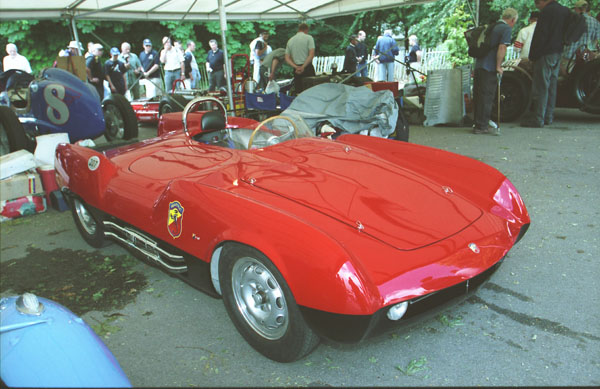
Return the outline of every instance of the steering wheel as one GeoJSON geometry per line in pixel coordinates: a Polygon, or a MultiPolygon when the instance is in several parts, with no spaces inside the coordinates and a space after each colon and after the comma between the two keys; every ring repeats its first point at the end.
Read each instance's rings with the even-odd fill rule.
{"type": "Polygon", "coordinates": [[[223,113],[226,124],[227,122],[227,112],[225,107],[221,101],[213,97],[205,96],[201,96],[195,98],[189,102],[186,106],[183,111],[182,118],[183,123],[184,131],[188,137],[190,136],[189,131],[187,125],[187,116],[189,113],[194,111],[196,107],[202,103],[209,102],[216,103],[219,108],[223,113]]]}
{"type": "MultiPolygon", "coordinates": [[[[268,118],[260,123],[252,133],[249,139],[248,148],[248,150],[250,150],[253,143],[255,137],[259,130],[268,123],[277,119],[284,119],[290,122],[294,130],[294,134],[297,139],[299,137],[298,132],[296,125],[289,117],[285,116],[277,115],[279,116],[275,116],[268,118]]],[[[276,139],[276,137],[270,137],[268,141],[270,141],[274,139],[276,139]]]]}
{"type": "Polygon", "coordinates": [[[17,97],[19,101],[27,103],[27,97],[22,96],[19,89],[27,87],[34,78],[32,75],[24,71],[17,69],[10,69],[2,74],[2,89],[7,91],[13,91],[13,96],[17,97]]]}

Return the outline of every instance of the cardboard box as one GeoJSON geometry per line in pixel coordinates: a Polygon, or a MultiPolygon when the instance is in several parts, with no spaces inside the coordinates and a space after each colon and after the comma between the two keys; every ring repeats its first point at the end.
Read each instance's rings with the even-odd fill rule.
{"type": "Polygon", "coordinates": [[[64,57],[58,56],[56,59],[56,67],[67,71],[73,74],[83,81],[85,82],[87,80],[86,65],[85,58],[82,56],[68,56],[64,57]]]}
{"type": "Polygon", "coordinates": [[[7,201],[0,201],[0,222],[9,220],[46,211],[47,207],[45,197],[40,195],[33,196],[27,196],[7,201]]]}
{"type": "Polygon", "coordinates": [[[40,175],[32,169],[31,171],[20,173],[0,181],[0,201],[6,201],[30,195],[43,194],[44,191],[40,175]]]}
{"type": "Polygon", "coordinates": [[[35,159],[33,154],[26,150],[19,150],[14,152],[0,156],[0,180],[28,170],[36,167],[35,159]]]}

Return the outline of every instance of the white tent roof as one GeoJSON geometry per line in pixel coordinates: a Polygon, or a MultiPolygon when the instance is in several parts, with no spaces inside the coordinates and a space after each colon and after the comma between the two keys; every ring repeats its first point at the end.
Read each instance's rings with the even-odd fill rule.
{"type": "MultiPolygon", "coordinates": [[[[62,18],[116,20],[219,20],[219,11],[218,0],[0,0],[0,20],[33,19],[58,19],[62,18]]],[[[431,2],[436,0],[222,0],[228,21],[284,20],[310,18],[318,19],[354,13],[367,10],[382,9],[405,5],[431,2]]]]}

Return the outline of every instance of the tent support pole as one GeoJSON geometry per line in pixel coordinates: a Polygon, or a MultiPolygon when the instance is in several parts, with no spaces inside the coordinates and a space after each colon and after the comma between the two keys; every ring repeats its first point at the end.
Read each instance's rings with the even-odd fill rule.
{"type": "MultiPolygon", "coordinates": [[[[74,36],[75,41],[77,42],[78,47],[83,47],[83,46],[80,42],[78,35],[75,19],[75,17],[71,17],[71,24],[74,36]]],[[[83,55],[85,54],[80,52],[79,55],[83,55]]],[[[79,48],[76,50],[79,51],[79,48]]]]}
{"type": "Polygon", "coordinates": [[[226,37],[227,23],[225,10],[223,4],[223,0],[219,0],[218,3],[221,28],[221,33],[222,45],[224,53],[225,63],[224,63],[226,83],[227,83],[227,89],[230,111],[231,112],[235,112],[235,107],[233,103],[233,95],[231,81],[231,71],[230,64],[227,50],[226,37]]]}

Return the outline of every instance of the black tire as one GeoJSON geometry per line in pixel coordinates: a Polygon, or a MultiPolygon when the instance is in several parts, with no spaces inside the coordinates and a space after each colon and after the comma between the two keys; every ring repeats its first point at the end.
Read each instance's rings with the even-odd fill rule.
{"type": "Polygon", "coordinates": [[[16,151],[27,148],[28,144],[27,137],[23,126],[20,122],[16,114],[8,107],[4,106],[0,106],[0,155],[4,155],[16,151]]]}
{"type": "Polygon", "coordinates": [[[162,99],[159,105],[159,118],[162,114],[172,112],[182,112],[189,101],[183,96],[181,95],[170,95],[162,98],[162,99]]]}
{"type": "Polygon", "coordinates": [[[138,136],[138,125],[135,113],[128,100],[122,95],[113,93],[107,98],[102,103],[105,121],[106,124],[105,135],[108,141],[129,140],[138,136]]]}
{"type": "MultiPolygon", "coordinates": [[[[500,93],[501,97],[500,114],[500,122],[510,122],[518,119],[524,114],[530,105],[531,91],[531,82],[524,76],[512,71],[508,71],[503,74],[501,82],[500,93]]],[[[498,122],[498,93],[496,92],[494,97],[494,101],[491,114],[492,120],[498,122]]]]}
{"type": "Polygon", "coordinates": [[[600,114],[600,59],[597,59],[584,64],[581,68],[577,70],[573,76],[573,85],[575,97],[581,106],[581,110],[593,114],[600,114]]]}
{"type": "Polygon", "coordinates": [[[280,362],[293,362],[310,353],[318,344],[320,339],[306,323],[287,284],[275,266],[260,252],[250,247],[239,244],[228,244],[223,251],[219,266],[219,278],[225,307],[231,319],[239,332],[253,348],[268,358],[280,362]],[[269,326],[265,321],[270,321],[273,325],[269,326]]]}
{"type": "Polygon", "coordinates": [[[72,213],[73,218],[79,232],[85,241],[91,246],[95,248],[99,248],[104,246],[109,242],[105,239],[102,219],[92,212],[87,204],[82,200],[73,196],[69,196],[69,203],[72,213]]]}

